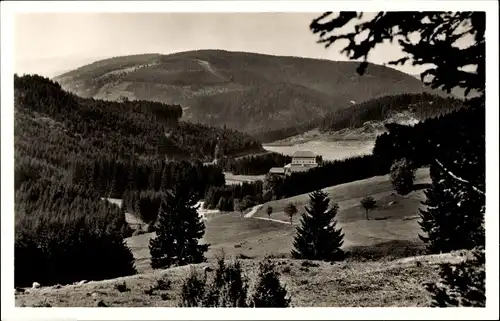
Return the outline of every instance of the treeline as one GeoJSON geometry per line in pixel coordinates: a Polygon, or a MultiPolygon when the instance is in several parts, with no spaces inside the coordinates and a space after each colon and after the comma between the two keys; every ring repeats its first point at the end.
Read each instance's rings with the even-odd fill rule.
{"type": "Polygon", "coordinates": [[[295,126],[272,130],[262,131],[258,133],[252,134],[252,138],[253,137],[257,139],[264,144],[284,139],[290,137],[298,135],[318,127],[318,126],[322,121],[322,119],[314,119],[304,124],[300,124],[295,126]]]}
{"type": "Polygon", "coordinates": [[[343,160],[325,161],[322,166],[317,167],[305,172],[294,173],[290,176],[286,176],[281,187],[281,193],[285,198],[306,193],[336,185],[386,174],[389,172],[390,164],[380,157],[369,155],[356,157],[348,158],[343,160]]]}
{"type": "Polygon", "coordinates": [[[251,183],[244,183],[240,185],[232,185],[217,187],[211,187],[207,192],[204,199],[204,206],[208,209],[218,209],[222,211],[227,211],[244,210],[253,206],[264,202],[262,191],[263,191],[263,181],[256,181],[251,183]],[[235,208],[235,203],[239,204],[239,208],[235,208]]]}
{"type": "Polygon", "coordinates": [[[314,168],[306,172],[298,173],[294,173],[289,176],[283,177],[275,175],[266,175],[265,181],[257,181],[240,185],[235,185],[216,187],[211,187],[207,192],[204,199],[206,208],[213,209],[218,209],[222,211],[230,211],[237,210],[234,206],[235,202],[243,205],[243,209],[275,199],[287,198],[331,186],[389,173],[390,163],[385,163],[385,160],[377,156],[368,155],[330,162],[325,161],[322,166],[314,168]]]}
{"type": "MultiPolygon", "coordinates": [[[[246,156],[238,158],[225,157],[219,160],[218,165],[222,167],[224,171],[239,175],[260,175],[267,174],[272,167],[282,167],[292,162],[292,156],[285,155],[277,153],[268,153],[266,154],[246,156]]],[[[317,155],[315,161],[319,164],[323,163],[322,155],[317,155]]]]}
{"type": "Polygon", "coordinates": [[[423,120],[445,114],[449,112],[463,107],[464,101],[459,99],[451,98],[445,98],[427,93],[420,93],[418,94],[409,94],[391,95],[373,99],[354,105],[336,110],[330,113],[324,118],[319,127],[321,131],[334,131],[346,128],[355,128],[362,127],[365,122],[370,121],[383,121],[393,113],[396,112],[408,111],[413,113],[418,119],[423,120]]]}
{"type": "Polygon", "coordinates": [[[275,167],[282,167],[288,163],[292,162],[292,157],[281,154],[275,153],[269,153],[267,154],[241,157],[236,159],[234,158],[227,158],[227,157],[220,159],[218,165],[222,167],[226,172],[230,172],[237,175],[259,175],[266,174],[270,168],[275,167]]]}
{"type": "Polygon", "coordinates": [[[225,180],[224,175],[219,167],[209,165],[205,165],[199,161],[181,161],[149,160],[148,161],[140,160],[121,161],[111,157],[104,157],[91,163],[90,162],[78,161],[72,164],[72,181],[76,184],[80,184],[96,191],[101,195],[113,198],[121,198],[125,191],[142,190],[148,190],[157,191],[170,189],[178,182],[184,182],[190,186],[191,190],[195,197],[202,198],[205,194],[206,190],[211,186],[221,186],[225,184],[225,180]]]}
{"type": "Polygon", "coordinates": [[[485,112],[484,103],[477,99],[467,102],[469,107],[460,109],[451,113],[424,121],[413,126],[387,125],[388,132],[378,137],[374,146],[373,155],[382,158],[387,162],[405,157],[411,159],[417,167],[433,164],[436,160],[445,165],[448,170],[454,173],[460,173],[461,177],[466,180],[484,187],[484,158],[470,159],[471,155],[485,155],[485,112]]]}
{"type": "Polygon", "coordinates": [[[134,257],[124,242],[124,238],[131,235],[126,222],[124,212],[117,206],[101,200],[98,194],[81,186],[54,183],[48,180],[40,179],[21,186],[15,194],[15,286],[28,286],[35,281],[45,285],[58,284],[66,284],[82,280],[100,280],[135,274],[134,257]]]}
{"type": "Polygon", "coordinates": [[[134,214],[144,222],[150,225],[156,221],[160,207],[161,203],[163,197],[165,197],[165,193],[161,191],[147,190],[126,190],[122,197],[122,207],[126,212],[134,214]]]}

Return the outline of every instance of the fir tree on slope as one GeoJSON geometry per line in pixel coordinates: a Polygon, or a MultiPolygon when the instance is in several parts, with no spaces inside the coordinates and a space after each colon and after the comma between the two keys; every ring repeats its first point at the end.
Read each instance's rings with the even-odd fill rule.
{"type": "Polygon", "coordinates": [[[441,168],[436,165],[431,165],[430,169],[432,181],[432,186],[425,191],[426,199],[422,204],[428,207],[425,209],[419,209],[421,220],[418,222],[425,234],[419,236],[426,244],[428,253],[435,253],[448,252],[461,249],[471,249],[477,246],[484,246],[485,239],[484,220],[484,196],[480,194],[454,180],[446,179],[441,168]]]}
{"type": "Polygon", "coordinates": [[[292,251],[292,256],[297,259],[304,259],[334,261],[344,258],[344,253],[341,249],[344,235],[341,229],[336,229],[336,222],[335,217],[338,211],[338,205],[334,204],[329,208],[330,201],[327,194],[322,191],[315,191],[309,195],[310,199],[309,206],[306,206],[306,213],[303,214],[301,220],[301,226],[297,228],[297,234],[294,241],[294,248],[292,251]]]}
{"type": "Polygon", "coordinates": [[[156,224],[156,237],[152,237],[149,244],[151,259],[151,266],[156,269],[169,267],[173,265],[183,265],[204,262],[204,253],[209,249],[209,244],[199,244],[199,241],[203,236],[205,232],[205,226],[195,207],[196,202],[194,196],[189,190],[188,186],[178,186],[173,190],[167,192],[162,201],[156,224]]]}
{"type": "Polygon", "coordinates": [[[256,287],[252,296],[253,306],[258,308],[261,307],[273,307],[277,308],[290,306],[290,298],[287,298],[287,290],[280,284],[279,275],[273,262],[268,257],[259,263],[259,273],[256,287]]]}

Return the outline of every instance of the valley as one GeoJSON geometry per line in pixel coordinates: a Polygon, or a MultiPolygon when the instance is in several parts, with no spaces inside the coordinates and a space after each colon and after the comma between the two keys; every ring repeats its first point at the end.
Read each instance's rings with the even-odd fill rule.
{"type": "MultiPolygon", "coordinates": [[[[4,278],[17,307],[112,307],[247,308],[326,307],[483,307],[499,300],[486,296],[486,262],[495,263],[486,250],[486,209],[486,154],[486,71],[496,70],[485,58],[486,11],[384,11],[368,13],[348,11],[318,13],[282,12],[203,12],[201,3],[194,12],[81,13],[53,13],[16,15],[15,57],[13,75],[13,138],[2,135],[2,142],[13,143],[12,193],[3,198],[14,202],[3,211],[13,213],[14,242],[14,273],[4,278]],[[43,74],[18,74],[35,68],[43,74]],[[58,69],[49,57],[61,57],[58,69]],[[27,66],[26,61],[39,62],[40,66],[27,66]]],[[[384,310],[379,318],[392,319],[384,310]]],[[[247,309],[249,316],[261,309],[247,309]]],[[[274,317],[265,310],[263,319],[274,317]]],[[[278,317],[289,319],[280,309],[278,317]]]]}
{"type": "MultiPolygon", "coordinates": [[[[127,305],[170,306],[176,304],[175,294],[168,298],[125,296],[111,300],[109,286],[126,279],[134,291],[140,291],[160,274],[176,275],[174,283],[177,287],[186,273],[184,268],[168,268],[158,272],[152,266],[150,240],[156,237],[160,205],[166,196],[170,199],[181,196],[164,191],[188,190],[196,197],[197,215],[205,227],[199,243],[210,245],[204,257],[210,266],[222,252],[227,258],[242,260],[245,273],[252,274],[252,267],[267,256],[287,267],[283,275],[292,294],[302,291],[306,278],[329,294],[328,300],[311,303],[306,296],[299,295],[294,301],[295,306],[344,306],[335,298],[341,298],[350,304],[393,306],[404,304],[425,306],[428,299],[420,284],[431,272],[430,265],[401,265],[402,259],[426,261],[425,246],[420,237],[419,210],[426,199],[424,191],[431,183],[428,167],[420,165],[415,174],[413,191],[403,196],[396,192],[388,174],[390,165],[380,154],[374,155],[374,146],[382,135],[390,140],[390,126],[412,129],[434,112],[430,105],[445,106],[447,111],[459,109],[457,101],[422,95],[384,96],[350,109],[328,114],[320,127],[262,144],[249,134],[224,127],[197,124],[180,119],[190,116],[191,107],[125,99],[118,101],[83,98],[64,91],[58,83],[35,76],[16,77],[16,127],[24,133],[16,136],[17,153],[22,157],[18,160],[17,203],[24,204],[17,219],[24,238],[39,237],[31,227],[32,218],[27,215],[32,209],[47,209],[36,212],[42,222],[54,210],[48,206],[64,194],[63,201],[55,202],[56,206],[75,208],[80,201],[93,216],[88,216],[82,206],[65,221],[69,230],[79,229],[82,216],[89,222],[84,230],[92,239],[92,226],[108,237],[123,238],[123,245],[110,256],[82,263],[98,276],[101,268],[94,264],[118,264],[109,274],[82,286],[91,298],[80,298],[80,306],[87,306],[102,296],[114,306],[127,305]],[[300,268],[297,273],[297,262],[291,255],[301,218],[312,192],[321,189],[330,200],[330,205],[337,204],[336,226],[344,233],[341,247],[347,254],[345,260],[336,264],[313,263],[320,267],[314,272],[300,268]],[[354,296],[350,288],[361,275],[361,265],[376,265],[383,283],[397,271],[398,275],[409,275],[408,279],[391,285],[391,291],[399,291],[394,297],[385,301],[366,301],[367,285],[354,296]],[[311,151],[325,162],[310,172],[296,173],[273,182],[274,176],[267,175],[270,168],[284,166],[297,151],[311,151]],[[360,201],[371,196],[377,205],[367,213],[360,201]],[[56,103],[62,100],[73,107],[71,115],[56,103]],[[286,208],[292,202],[298,211],[291,219],[286,208]],[[407,282],[413,282],[414,296],[402,289],[409,286],[407,282]],[[44,132],[48,139],[40,143],[36,133],[44,132]],[[407,101],[424,101],[418,109],[407,101]],[[340,273],[332,284],[330,274],[340,273]],[[50,193],[39,193],[46,188],[50,193]]],[[[25,290],[16,296],[18,306],[45,304],[62,307],[75,302],[68,295],[71,284],[52,290],[43,284],[41,291],[25,290]]],[[[229,79],[205,59],[196,63],[221,81],[229,79]]],[[[139,67],[129,66],[119,72],[107,72],[106,77],[148,68],[153,65],[139,67]]],[[[38,278],[42,283],[49,283],[61,273],[53,273],[46,280],[38,278]]],[[[28,267],[32,256],[22,257],[28,267]]],[[[454,260],[456,256],[446,257],[443,261],[454,260]]],[[[103,245],[92,251],[106,250],[103,245]]]]}
{"type": "MultiPolygon", "coordinates": [[[[458,262],[464,259],[464,253],[453,253],[434,256],[421,256],[423,246],[418,238],[420,231],[417,221],[417,213],[422,197],[422,190],[418,190],[405,197],[394,195],[387,176],[381,176],[324,189],[339,206],[338,225],[345,234],[344,248],[352,252],[352,258],[335,264],[321,263],[304,270],[300,260],[291,260],[289,256],[296,227],[308,196],[304,195],[263,204],[254,214],[241,217],[239,213],[219,213],[206,219],[206,232],[202,242],[211,243],[207,263],[195,265],[197,269],[213,264],[215,257],[223,251],[228,258],[240,258],[245,274],[252,278],[257,262],[268,255],[273,256],[283,274],[282,278],[292,295],[292,306],[427,306],[428,298],[420,283],[431,279],[436,272],[435,265],[444,262],[458,262]],[[359,205],[360,198],[370,194],[381,204],[379,208],[370,213],[370,220],[366,220],[364,211],[359,205]],[[299,212],[291,224],[282,211],[284,204],[292,201],[299,205],[299,212]],[[312,300],[308,290],[312,288],[324,294],[323,300],[312,300]],[[374,292],[393,293],[389,296],[385,295],[374,301],[370,299],[374,292]],[[275,209],[270,221],[263,210],[269,205],[275,209]]],[[[54,306],[92,306],[99,298],[114,306],[176,306],[178,299],[176,292],[187,272],[187,266],[155,271],[151,269],[149,257],[149,239],[154,234],[146,233],[130,237],[126,241],[134,256],[139,275],[77,285],[64,286],[59,289],[43,288],[16,295],[16,306],[34,306],[45,303],[54,306]],[[144,295],[143,291],[160,278],[168,278],[173,284],[166,300],[154,295],[144,295]],[[130,290],[124,293],[113,291],[113,285],[125,281],[130,290]]],[[[416,184],[424,186],[429,182],[428,169],[422,169],[417,172],[416,184]]],[[[117,205],[121,200],[109,200],[117,205]]]]}

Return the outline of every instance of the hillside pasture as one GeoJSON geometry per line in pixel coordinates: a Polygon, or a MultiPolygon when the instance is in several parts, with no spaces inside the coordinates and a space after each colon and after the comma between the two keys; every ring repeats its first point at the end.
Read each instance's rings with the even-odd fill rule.
{"type": "MultiPolygon", "coordinates": [[[[275,259],[280,275],[281,282],[285,285],[290,296],[292,307],[426,307],[430,305],[430,298],[422,284],[438,277],[437,266],[441,263],[450,263],[455,264],[465,259],[469,255],[465,252],[455,252],[446,254],[422,256],[393,260],[385,260],[374,262],[341,262],[331,265],[325,262],[319,262],[318,266],[305,269],[301,260],[275,259]]],[[[179,302],[179,294],[183,278],[187,276],[190,267],[184,266],[126,277],[96,282],[91,282],[81,285],[71,285],[59,288],[45,287],[38,289],[30,289],[15,295],[15,306],[20,307],[50,306],[55,307],[95,307],[100,300],[109,307],[177,307],[179,302]],[[172,281],[170,289],[145,294],[145,291],[156,285],[159,279],[172,281]],[[116,286],[125,283],[126,291],[120,292],[116,286]]],[[[244,274],[254,281],[258,270],[258,260],[241,260],[244,274]]],[[[213,265],[214,261],[192,266],[202,274],[203,267],[213,265]]]]}
{"type": "MultiPolygon", "coordinates": [[[[389,255],[400,254],[411,248],[419,248],[421,244],[418,235],[421,231],[417,221],[418,209],[423,198],[422,189],[403,197],[394,194],[387,175],[326,188],[326,192],[331,195],[331,199],[339,204],[338,225],[344,232],[344,248],[353,250],[360,255],[369,252],[371,256],[382,253],[389,255]],[[373,196],[381,206],[369,213],[370,220],[366,220],[364,211],[359,204],[360,199],[369,195],[373,196]]],[[[206,231],[203,241],[212,244],[206,257],[211,260],[223,249],[228,255],[257,259],[270,255],[277,257],[289,257],[300,216],[309,199],[308,193],[290,198],[264,204],[252,217],[242,218],[240,213],[234,212],[212,215],[206,222],[206,231]],[[299,210],[291,225],[283,212],[283,207],[290,202],[295,202],[299,210]],[[273,208],[272,221],[267,220],[266,208],[270,204],[273,208]]],[[[150,271],[149,260],[149,240],[152,234],[148,233],[127,238],[127,243],[136,258],[136,267],[141,272],[150,271]]],[[[429,180],[427,169],[420,169],[416,173],[418,186],[423,187],[429,180]]]]}

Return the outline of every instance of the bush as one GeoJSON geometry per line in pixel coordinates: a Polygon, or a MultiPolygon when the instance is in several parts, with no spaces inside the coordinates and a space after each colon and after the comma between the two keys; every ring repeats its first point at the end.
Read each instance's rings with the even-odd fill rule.
{"type": "Polygon", "coordinates": [[[208,282],[206,273],[203,277],[192,268],[189,275],[183,282],[181,289],[181,301],[180,306],[185,307],[247,307],[247,298],[248,284],[246,279],[243,275],[240,263],[237,260],[227,265],[223,255],[217,259],[217,266],[215,270],[213,278],[208,282]]]}
{"type": "Polygon", "coordinates": [[[203,302],[203,307],[248,307],[247,303],[248,283],[246,278],[243,274],[240,262],[237,260],[226,264],[224,255],[220,255],[217,260],[217,266],[215,270],[213,278],[207,287],[203,302]]]}
{"type": "Polygon", "coordinates": [[[314,262],[308,261],[303,261],[301,264],[301,266],[306,267],[319,267],[319,264],[314,262]]]}
{"type": "Polygon", "coordinates": [[[183,280],[181,287],[180,300],[180,307],[197,307],[202,306],[203,298],[205,294],[206,280],[205,278],[201,277],[194,267],[191,267],[189,274],[187,278],[183,280]]]}
{"type": "Polygon", "coordinates": [[[440,282],[436,283],[429,283],[425,284],[426,289],[431,293],[432,299],[432,306],[437,307],[456,307],[460,306],[467,307],[485,307],[486,302],[485,289],[485,254],[483,246],[474,249],[473,254],[473,258],[467,260],[454,266],[447,264],[442,264],[440,268],[440,282]]]}
{"type": "Polygon", "coordinates": [[[126,292],[131,290],[127,287],[127,286],[125,282],[120,283],[116,284],[115,283],[114,288],[120,292],[126,292]]]}
{"type": "Polygon", "coordinates": [[[279,275],[273,262],[269,259],[265,259],[259,263],[259,273],[256,287],[251,299],[254,307],[272,307],[276,308],[285,307],[289,307],[290,303],[290,298],[288,298],[286,289],[280,284],[279,275]]]}
{"type": "Polygon", "coordinates": [[[410,193],[413,189],[413,185],[415,177],[415,170],[412,165],[407,159],[403,158],[394,162],[390,169],[390,177],[391,183],[394,189],[398,194],[402,195],[406,195],[410,193]]]}
{"type": "Polygon", "coordinates": [[[155,290],[165,291],[170,290],[171,286],[171,281],[167,279],[163,278],[164,279],[158,279],[156,283],[155,290]]]}

